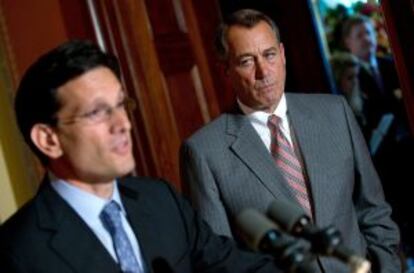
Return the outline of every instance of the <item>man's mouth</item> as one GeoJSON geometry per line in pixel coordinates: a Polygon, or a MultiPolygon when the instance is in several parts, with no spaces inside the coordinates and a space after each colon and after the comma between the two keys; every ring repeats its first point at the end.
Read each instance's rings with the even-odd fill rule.
{"type": "Polygon", "coordinates": [[[262,85],[257,86],[257,89],[264,92],[267,92],[273,89],[275,85],[273,82],[272,84],[268,84],[262,85]]]}
{"type": "Polygon", "coordinates": [[[130,143],[129,139],[125,138],[123,138],[120,140],[115,141],[114,146],[113,144],[112,150],[113,152],[120,155],[124,155],[130,152],[130,143]]]}

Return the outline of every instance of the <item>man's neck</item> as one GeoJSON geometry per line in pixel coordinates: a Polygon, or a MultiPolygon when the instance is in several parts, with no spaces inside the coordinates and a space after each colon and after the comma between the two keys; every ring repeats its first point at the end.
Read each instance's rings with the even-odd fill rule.
{"type": "Polygon", "coordinates": [[[51,175],[61,180],[82,190],[90,193],[102,198],[107,199],[111,197],[113,193],[114,183],[115,179],[107,181],[97,182],[89,182],[94,180],[90,178],[90,181],[86,181],[86,179],[81,179],[73,175],[69,175],[65,172],[58,171],[60,170],[51,168],[49,171],[51,175]]]}
{"type": "Polygon", "coordinates": [[[269,114],[273,114],[276,110],[281,104],[285,104],[285,102],[281,102],[285,100],[284,96],[286,95],[284,94],[283,93],[280,99],[276,104],[269,108],[255,108],[248,106],[242,102],[238,97],[237,99],[237,103],[242,112],[246,115],[250,115],[251,114],[259,111],[268,113],[269,114]]]}
{"type": "Polygon", "coordinates": [[[114,187],[113,181],[109,182],[101,183],[97,183],[91,184],[93,183],[87,183],[80,181],[70,179],[68,180],[65,179],[66,182],[85,191],[105,199],[109,199],[112,196],[114,187]]]}

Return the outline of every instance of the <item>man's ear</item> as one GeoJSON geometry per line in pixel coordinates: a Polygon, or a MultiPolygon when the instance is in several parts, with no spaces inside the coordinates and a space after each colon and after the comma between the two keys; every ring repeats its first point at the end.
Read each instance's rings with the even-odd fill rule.
{"type": "Polygon", "coordinates": [[[56,133],[49,125],[38,123],[33,126],[31,130],[31,139],[35,146],[43,153],[48,157],[52,159],[55,159],[63,155],[63,151],[62,151],[59,139],[56,133]]]}
{"type": "Polygon", "coordinates": [[[286,59],[284,47],[283,43],[280,42],[279,44],[279,48],[280,52],[279,53],[281,56],[283,64],[286,66],[286,59]]]}

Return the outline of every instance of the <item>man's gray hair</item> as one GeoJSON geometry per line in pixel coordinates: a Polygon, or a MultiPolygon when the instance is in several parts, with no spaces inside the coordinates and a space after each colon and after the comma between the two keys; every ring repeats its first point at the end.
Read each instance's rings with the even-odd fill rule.
{"type": "Polygon", "coordinates": [[[215,47],[219,58],[224,61],[228,59],[228,43],[227,36],[229,28],[236,25],[248,28],[252,28],[261,22],[267,23],[271,28],[275,34],[278,41],[280,42],[280,36],[278,27],[272,19],[263,13],[252,9],[243,9],[235,12],[229,15],[220,25],[218,29],[216,38],[215,43],[215,47]]]}

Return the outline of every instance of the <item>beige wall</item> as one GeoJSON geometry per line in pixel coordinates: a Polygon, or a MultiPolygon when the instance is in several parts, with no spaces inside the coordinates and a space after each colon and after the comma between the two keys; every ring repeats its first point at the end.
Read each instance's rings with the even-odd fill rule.
{"type": "Polygon", "coordinates": [[[5,50],[2,43],[0,43],[0,223],[6,219],[31,197],[35,191],[36,183],[28,178],[33,176],[33,163],[31,162],[30,155],[27,150],[18,131],[13,112],[13,90],[11,82],[11,74],[5,58],[5,50]]]}
{"type": "Polygon", "coordinates": [[[16,125],[12,109],[12,99],[10,95],[11,92],[7,92],[4,79],[0,79],[0,220],[3,221],[10,216],[13,212],[30,198],[34,194],[36,184],[31,181],[30,177],[33,169],[32,164],[27,164],[25,159],[24,152],[25,147],[16,125]]]}
{"type": "Polygon", "coordinates": [[[0,220],[3,221],[11,215],[16,209],[30,198],[34,192],[34,188],[29,181],[29,175],[28,171],[30,170],[23,157],[23,151],[24,147],[16,125],[12,110],[12,99],[10,95],[11,92],[8,92],[3,78],[0,84],[0,220]]]}
{"type": "Polygon", "coordinates": [[[10,176],[6,164],[3,150],[1,145],[0,148],[0,222],[2,222],[6,219],[17,209],[17,205],[12,189],[10,176]]]}

